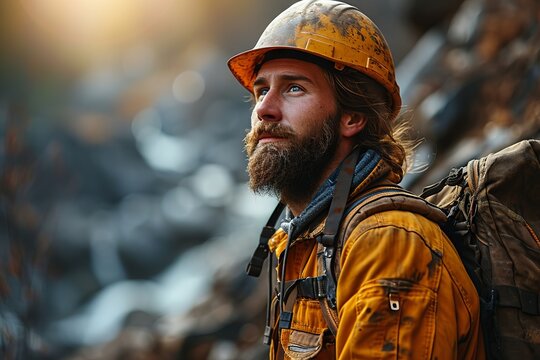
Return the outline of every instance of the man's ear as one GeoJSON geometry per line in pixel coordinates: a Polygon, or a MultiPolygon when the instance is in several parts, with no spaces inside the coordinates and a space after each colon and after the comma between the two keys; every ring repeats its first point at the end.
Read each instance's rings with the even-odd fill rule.
{"type": "Polygon", "coordinates": [[[344,113],[341,118],[340,127],[341,135],[347,138],[353,137],[361,131],[363,130],[367,121],[367,116],[363,113],[344,113]]]}

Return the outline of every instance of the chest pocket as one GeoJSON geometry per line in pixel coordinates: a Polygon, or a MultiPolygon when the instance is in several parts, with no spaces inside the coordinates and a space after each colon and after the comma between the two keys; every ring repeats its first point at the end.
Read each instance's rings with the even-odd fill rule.
{"type": "Polygon", "coordinates": [[[285,354],[285,359],[331,359],[335,358],[335,338],[328,330],[325,320],[322,316],[319,302],[315,300],[298,297],[291,299],[294,303],[293,315],[290,329],[281,329],[279,337],[279,346],[285,354]]]}
{"type": "Polygon", "coordinates": [[[281,333],[280,340],[283,349],[286,355],[291,359],[295,359],[302,360],[315,358],[320,353],[323,348],[324,342],[324,333],[318,334],[314,334],[298,330],[290,329],[283,329],[281,333]]]}

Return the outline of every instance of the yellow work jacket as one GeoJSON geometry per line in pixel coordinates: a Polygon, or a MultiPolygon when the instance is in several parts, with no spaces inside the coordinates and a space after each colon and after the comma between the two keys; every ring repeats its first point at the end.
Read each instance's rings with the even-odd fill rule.
{"type": "MultiPolygon", "coordinates": [[[[361,221],[352,231],[345,242],[339,259],[340,273],[337,285],[337,313],[340,321],[335,339],[329,332],[318,300],[297,297],[292,307],[292,322],[289,329],[275,330],[270,352],[270,359],[439,359],[485,359],[479,316],[479,299],[473,284],[467,274],[454,247],[438,225],[422,216],[411,212],[393,210],[375,214],[361,221]]],[[[289,247],[285,281],[318,276],[317,239],[324,227],[324,220],[299,236],[289,247]]],[[[280,228],[269,241],[270,250],[279,258],[284,254],[288,235],[280,228]]],[[[361,193],[368,184],[362,183],[352,194],[361,193]]],[[[282,273],[278,265],[277,274],[282,273]]]]}

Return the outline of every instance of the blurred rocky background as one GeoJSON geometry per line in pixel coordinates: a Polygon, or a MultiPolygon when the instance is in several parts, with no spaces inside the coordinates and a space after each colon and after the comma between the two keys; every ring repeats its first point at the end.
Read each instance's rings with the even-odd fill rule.
{"type": "MultiPolygon", "coordinates": [[[[241,145],[251,110],[245,94],[226,69],[227,58],[254,45],[265,25],[293,1],[217,0],[59,0],[52,2],[17,0],[0,3],[0,315],[0,359],[34,359],[264,359],[267,350],[261,342],[266,296],[265,282],[247,278],[243,269],[275,200],[251,195],[246,186],[245,158],[241,145]]],[[[386,36],[398,65],[398,78],[406,106],[404,112],[416,126],[414,136],[426,138],[418,152],[415,167],[426,169],[408,174],[402,183],[415,191],[443,176],[450,168],[524,138],[538,137],[540,129],[540,6],[536,0],[450,0],[443,2],[420,0],[350,0],[376,22],[386,36]]]]}

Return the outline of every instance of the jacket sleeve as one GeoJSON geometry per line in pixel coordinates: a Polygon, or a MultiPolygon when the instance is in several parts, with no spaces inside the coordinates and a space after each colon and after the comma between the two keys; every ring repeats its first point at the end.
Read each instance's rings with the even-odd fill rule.
{"type": "MultiPolygon", "coordinates": [[[[388,225],[381,221],[378,214],[374,215],[371,220],[354,229],[344,245],[341,257],[341,272],[338,282],[337,294],[339,317],[339,325],[336,341],[337,359],[391,359],[402,358],[427,359],[432,358],[437,326],[437,308],[441,300],[438,295],[442,270],[442,245],[430,238],[431,244],[425,240],[429,237],[442,237],[434,230],[433,234],[421,232],[418,226],[408,226],[403,223],[403,214],[401,211],[401,220],[388,225]]],[[[457,338],[456,321],[445,319],[445,333],[447,337],[441,345],[446,347],[444,358],[452,359],[457,357],[457,338]]],[[[419,220],[412,218],[414,223],[419,220]]]]}

